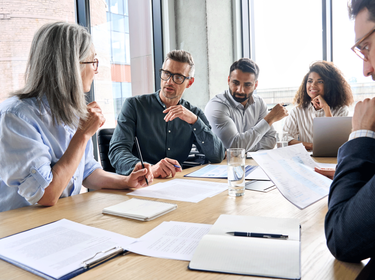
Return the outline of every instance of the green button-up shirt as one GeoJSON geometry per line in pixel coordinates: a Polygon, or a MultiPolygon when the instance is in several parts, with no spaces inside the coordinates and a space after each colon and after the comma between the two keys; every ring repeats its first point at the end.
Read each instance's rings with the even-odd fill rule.
{"type": "Polygon", "coordinates": [[[202,110],[181,99],[178,104],[183,106],[198,116],[197,122],[192,125],[178,118],[168,122],[164,121],[166,105],[161,100],[158,92],[151,94],[137,96],[126,99],[118,118],[118,122],[110,143],[109,158],[112,165],[118,174],[129,175],[140,159],[134,141],[134,137],[137,136],[140,146],[142,152],[143,160],[151,164],[155,164],[165,157],[178,160],[180,164],[187,159],[193,144],[195,144],[200,153],[205,154],[206,159],[213,163],[218,163],[222,161],[224,157],[224,147],[221,141],[212,131],[208,121],[202,110]]]}

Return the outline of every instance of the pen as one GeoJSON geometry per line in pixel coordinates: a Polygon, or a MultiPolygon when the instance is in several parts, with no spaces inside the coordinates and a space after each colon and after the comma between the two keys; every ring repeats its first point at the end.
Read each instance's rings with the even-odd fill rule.
{"type": "Polygon", "coordinates": [[[262,233],[244,232],[227,232],[227,234],[230,234],[236,236],[250,237],[265,238],[272,238],[287,239],[288,237],[288,235],[276,234],[262,233]]]}
{"type": "Polygon", "coordinates": [[[181,168],[181,166],[175,165],[174,166],[174,167],[179,168],[181,168]]]}
{"type": "MultiPolygon", "coordinates": [[[[281,106],[285,107],[289,105],[290,104],[285,104],[281,105],[281,106]]],[[[274,108],[270,108],[270,109],[267,110],[270,111],[274,108]]]]}
{"type": "MultiPolygon", "coordinates": [[[[141,161],[142,167],[143,168],[145,168],[142,155],[141,152],[139,144],[137,137],[135,137],[135,141],[138,153],[141,161]]],[[[146,176],[144,176],[145,180],[147,185],[149,185],[146,176]]]]}

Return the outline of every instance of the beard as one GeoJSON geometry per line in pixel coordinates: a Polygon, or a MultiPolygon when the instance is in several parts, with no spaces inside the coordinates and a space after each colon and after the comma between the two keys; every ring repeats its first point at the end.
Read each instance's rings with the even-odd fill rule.
{"type": "Polygon", "coordinates": [[[230,93],[235,101],[239,102],[240,103],[245,102],[243,101],[249,100],[253,93],[254,92],[252,92],[248,94],[239,94],[236,92],[233,93],[231,90],[232,89],[229,89],[230,93]]]}

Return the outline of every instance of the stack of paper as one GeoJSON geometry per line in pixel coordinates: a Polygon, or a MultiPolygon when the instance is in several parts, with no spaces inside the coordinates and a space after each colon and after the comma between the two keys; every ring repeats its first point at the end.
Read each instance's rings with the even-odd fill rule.
{"type": "Polygon", "coordinates": [[[196,203],[206,198],[214,196],[228,189],[228,183],[220,183],[204,181],[193,180],[179,179],[174,179],[163,183],[159,183],[150,186],[146,188],[138,189],[127,194],[131,195],[164,199],[181,201],[192,202],[196,203]]]}

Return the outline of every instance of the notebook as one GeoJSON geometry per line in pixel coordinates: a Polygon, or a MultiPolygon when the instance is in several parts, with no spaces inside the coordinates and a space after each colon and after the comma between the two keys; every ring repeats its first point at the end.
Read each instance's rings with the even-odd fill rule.
{"type": "Polygon", "coordinates": [[[103,214],[108,214],[113,215],[144,221],[149,221],[161,216],[176,209],[177,208],[177,204],[155,201],[133,198],[123,202],[103,209],[103,214]]]}
{"type": "Polygon", "coordinates": [[[279,278],[292,279],[301,279],[300,240],[300,225],[298,220],[278,218],[247,216],[225,215],[221,215],[212,227],[208,234],[204,235],[194,253],[188,268],[192,270],[196,270],[236,274],[279,278]],[[258,233],[279,234],[288,235],[288,239],[274,238],[265,238],[234,236],[226,233],[235,231],[258,233]]]}
{"type": "Polygon", "coordinates": [[[339,147],[347,141],[352,129],[352,117],[320,117],[313,119],[313,152],[312,156],[317,157],[336,157],[339,147]]]}

